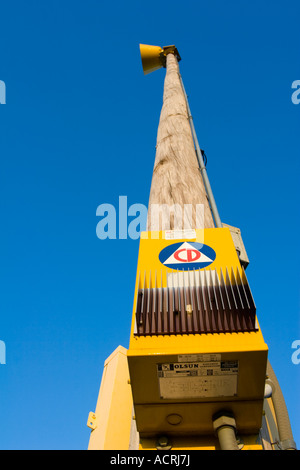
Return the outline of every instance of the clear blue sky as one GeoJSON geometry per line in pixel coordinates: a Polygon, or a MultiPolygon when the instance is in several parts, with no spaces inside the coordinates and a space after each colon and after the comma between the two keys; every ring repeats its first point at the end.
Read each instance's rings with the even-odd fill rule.
{"type": "Polygon", "coordinates": [[[95,409],[104,361],[118,345],[128,347],[139,240],[99,240],[96,235],[96,208],[103,203],[117,204],[120,195],[128,196],[128,205],[139,203],[147,205],[155,152],[156,135],[162,100],[164,69],[143,77],[139,55],[139,43],[163,45],[176,44],[182,58],[180,65],[200,144],[207,154],[209,176],[222,221],[241,228],[250,261],[247,274],[257,307],[258,318],[270,351],[270,359],[280,382],[289,410],[296,442],[300,447],[299,403],[299,366],[292,363],[291,343],[299,338],[299,140],[300,106],[291,103],[292,82],[300,79],[299,50],[299,1],[194,0],[165,2],[77,0],[29,1],[12,0],[0,4],[0,79],[6,83],[6,105],[0,105],[1,211],[0,256],[0,339],[6,343],[6,365],[0,365],[0,449],[87,449],[90,431],[86,426],[87,414],[95,409]]]}

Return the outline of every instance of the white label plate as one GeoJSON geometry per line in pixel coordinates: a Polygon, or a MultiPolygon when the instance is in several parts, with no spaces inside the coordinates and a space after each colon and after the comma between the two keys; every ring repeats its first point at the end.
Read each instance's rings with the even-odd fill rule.
{"type": "Polygon", "coordinates": [[[186,229],[184,230],[166,230],[165,233],[165,239],[167,240],[186,239],[196,239],[196,231],[193,229],[186,229]]]}
{"type": "Polygon", "coordinates": [[[160,392],[160,397],[164,399],[210,398],[219,397],[229,397],[237,395],[238,369],[238,361],[214,361],[187,362],[167,363],[157,365],[157,370],[160,392]]]}

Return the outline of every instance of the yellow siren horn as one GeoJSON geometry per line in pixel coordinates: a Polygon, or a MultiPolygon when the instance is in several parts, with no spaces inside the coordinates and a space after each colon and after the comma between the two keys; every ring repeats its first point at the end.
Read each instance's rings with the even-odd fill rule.
{"type": "Polygon", "coordinates": [[[142,61],[142,65],[145,76],[146,75],[154,71],[166,66],[166,56],[168,53],[172,53],[176,55],[177,59],[180,60],[180,57],[177,50],[175,46],[166,46],[162,48],[159,46],[154,46],[150,45],[140,44],[140,52],[142,61]]]}

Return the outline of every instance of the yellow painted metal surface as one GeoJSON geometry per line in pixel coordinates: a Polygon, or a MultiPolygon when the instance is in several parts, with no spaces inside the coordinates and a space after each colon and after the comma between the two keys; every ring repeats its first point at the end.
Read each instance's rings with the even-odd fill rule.
{"type": "Polygon", "coordinates": [[[172,269],[166,267],[159,261],[159,253],[166,247],[178,242],[195,242],[211,246],[216,252],[216,258],[213,263],[204,269],[216,269],[219,273],[221,268],[232,266],[235,270],[241,268],[240,264],[233,242],[229,228],[215,228],[211,229],[200,229],[185,231],[142,232],[141,236],[137,269],[137,284],[139,281],[139,273],[146,273],[146,284],[154,286],[155,276],[155,272],[159,272],[163,269],[163,287],[167,287],[166,278],[167,273],[171,273],[172,269]],[[179,238],[181,234],[188,234],[190,238],[179,238]]]}
{"type": "Polygon", "coordinates": [[[216,251],[216,259],[203,270],[217,270],[218,274],[226,266],[236,272],[241,269],[229,229],[201,229],[194,232],[195,238],[178,239],[178,233],[160,232],[144,233],[141,238],[137,272],[132,324],[129,349],[120,347],[106,360],[95,414],[91,412],[88,419],[88,426],[92,429],[89,444],[89,449],[115,450],[138,449],[142,451],[157,450],[157,438],[167,434],[170,445],[169,452],[180,450],[219,450],[219,444],[212,425],[212,416],[221,409],[233,412],[236,420],[238,442],[242,450],[261,450],[271,447],[270,442],[275,437],[276,423],[272,423],[273,412],[268,401],[263,399],[267,355],[268,351],[258,324],[256,331],[237,333],[225,333],[137,336],[135,332],[135,310],[138,288],[145,284],[151,288],[158,282],[163,287],[167,287],[167,276],[174,270],[163,265],[159,259],[159,253],[167,246],[182,241],[192,241],[209,245],[216,251]],[[194,364],[200,361],[201,366],[212,359],[212,367],[220,360],[238,362],[237,396],[187,398],[161,398],[157,364],[194,364]],[[135,434],[135,447],[131,447],[131,434],[135,421],[140,434],[135,434]],[[132,422],[133,406],[135,416],[132,422]]]}
{"type": "Polygon", "coordinates": [[[167,277],[174,270],[162,264],[158,256],[164,248],[178,242],[195,242],[207,245],[215,251],[216,257],[204,270],[216,270],[219,275],[222,269],[228,268],[230,274],[240,272],[240,278],[244,275],[228,228],[193,230],[188,234],[194,238],[178,238],[181,234],[160,232],[145,233],[141,236],[137,273],[130,343],[127,355],[131,381],[137,427],[142,439],[154,438],[159,433],[165,433],[170,436],[199,435],[213,435],[212,417],[214,413],[224,409],[234,413],[239,432],[246,434],[258,434],[262,421],[264,389],[268,349],[257,322],[257,330],[247,332],[196,334],[176,334],[140,336],[136,335],[136,324],[135,313],[138,289],[142,286],[149,288],[156,286],[163,288],[167,286],[167,277]],[[199,382],[194,382],[190,375],[185,381],[175,376],[171,369],[181,369],[185,373],[185,368],[198,367],[205,374],[221,374],[217,364],[228,364],[230,377],[225,377],[224,371],[221,379],[207,379],[209,390],[205,390],[202,379],[199,397],[192,387],[200,387],[199,382]],[[160,377],[159,369],[170,371],[170,379],[165,380],[160,377]],[[238,372],[233,368],[229,364],[238,364],[238,372]]]}
{"type": "Polygon", "coordinates": [[[99,395],[95,413],[89,413],[88,426],[92,429],[89,442],[88,450],[128,450],[129,446],[132,416],[132,399],[127,360],[127,350],[120,346],[107,358],[105,362],[99,395]]]}
{"type": "MultiPolygon", "coordinates": [[[[220,450],[218,439],[214,436],[185,436],[181,437],[175,436],[170,438],[170,443],[171,447],[170,452],[175,451],[179,451],[184,450],[188,451],[205,450],[211,451],[220,450]]],[[[238,436],[238,442],[241,450],[263,450],[263,446],[259,441],[259,435],[249,435],[240,437],[240,440],[238,436]]],[[[157,449],[157,440],[154,438],[143,439],[143,437],[140,442],[139,450],[144,451],[157,449]]]]}
{"type": "Polygon", "coordinates": [[[278,450],[280,441],[278,429],[278,424],[276,420],[276,415],[273,404],[272,398],[269,398],[264,401],[264,437],[266,444],[266,448],[269,450],[278,450]]]}

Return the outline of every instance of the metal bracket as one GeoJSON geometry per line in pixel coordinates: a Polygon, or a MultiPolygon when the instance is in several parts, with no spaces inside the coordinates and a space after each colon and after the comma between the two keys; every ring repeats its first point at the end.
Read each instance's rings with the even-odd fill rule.
{"type": "Polygon", "coordinates": [[[97,417],[95,413],[94,412],[90,412],[88,416],[87,425],[89,428],[93,430],[97,428],[97,417]]]}

